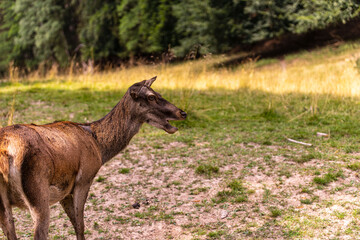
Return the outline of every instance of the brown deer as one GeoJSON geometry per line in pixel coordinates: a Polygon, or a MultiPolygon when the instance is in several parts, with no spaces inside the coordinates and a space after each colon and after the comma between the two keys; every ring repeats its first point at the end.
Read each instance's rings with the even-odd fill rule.
{"type": "Polygon", "coordinates": [[[47,239],[49,224],[49,205],[59,202],[70,219],[75,230],[77,239],[84,239],[84,207],[88,192],[94,178],[101,166],[112,158],[127,146],[132,137],[138,132],[143,123],[147,123],[158,128],[162,129],[171,134],[176,132],[177,128],[169,124],[169,120],[183,120],[187,117],[186,113],[167,101],[151,88],[156,77],[135,84],[131,86],[117,105],[104,117],[97,121],[85,124],[63,121],[44,125],[26,124],[17,124],[0,129],[0,223],[4,233],[9,240],[17,239],[12,212],[12,206],[29,209],[34,223],[35,230],[34,239],[47,239]]]}

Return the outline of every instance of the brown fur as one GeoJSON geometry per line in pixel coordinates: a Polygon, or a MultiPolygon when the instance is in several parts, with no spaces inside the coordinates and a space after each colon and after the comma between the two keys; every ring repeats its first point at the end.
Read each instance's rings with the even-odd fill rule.
{"type": "Polygon", "coordinates": [[[75,228],[77,239],[84,239],[84,206],[90,186],[100,167],[126,147],[133,136],[137,133],[144,122],[163,129],[170,133],[174,133],[177,129],[169,124],[167,120],[181,120],[187,118],[185,113],[164,99],[157,93],[150,88],[154,78],[133,85],[110,113],[100,120],[87,124],[82,124],[64,121],[44,125],[24,124],[10,126],[0,129],[0,225],[8,239],[17,239],[11,210],[12,206],[29,209],[35,225],[34,239],[47,239],[49,223],[49,205],[60,202],[75,228]]]}

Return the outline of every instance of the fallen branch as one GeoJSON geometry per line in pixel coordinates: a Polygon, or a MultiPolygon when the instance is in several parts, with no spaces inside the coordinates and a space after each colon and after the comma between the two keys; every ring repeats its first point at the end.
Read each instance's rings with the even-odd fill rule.
{"type": "Polygon", "coordinates": [[[312,144],[303,142],[288,138],[286,138],[288,141],[299,144],[307,146],[312,146],[312,144]]]}
{"type": "Polygon", "coordinates": [[[316,133],[318,137],[330,137],[330,135],[325,133],[318,132],[316,133]]]}

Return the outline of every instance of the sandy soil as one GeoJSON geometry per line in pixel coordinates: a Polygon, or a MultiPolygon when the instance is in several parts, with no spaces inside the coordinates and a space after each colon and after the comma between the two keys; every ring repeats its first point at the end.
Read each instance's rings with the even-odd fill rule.
{"type": "MultiPolygon", "coordinates": [[[[359,179],[356,172],[347,169],[343,170],[346,178],[341,178],[321,188],[313,184],[314,175],[306,173],[305,169],[322,168],[324,163],[315,159],[303,164],[300,169],[297,164],[288,160],[281,155],[276,155],[276,148],[270,163],[266,164],[261,156],[255,156],[250,160],[258,164],[249,168],[249,159],[238,155],[233,156],[234,160],[220,167],[220,174],[206,176],[195,173],[194,166],[197,160],[216,155],[205,143],[196,143],[202,147],[195,158],[176,154],[172,155],[165,153],[177,149],[189,149],[185,143],[174,142],[159,150],[142,144],[131,144],[126,151],[108,163],[101,169],[92,186],[85,209],[86,239],[239,239],[281,239],[296,238],[299,234],[301,239],[353,239],[360,231],[358,227],[360,222],[360,197],[358,193],[359,179]],[[217,204],[212,201],[220,190],[227,190],[227,183],[232,179],[240,179],[248,191],[248,201],[239,204],[231,201],[217,204]],[[276,209],[281,213],[275,217],[271,209],[276,209]],[[278,173],[285,170],[291,171],[287,176],[278,173]],[[312,203],[305,203],[305,199],[311,199],[312,203]],[[133,204],[139,204],[140,208],[134,208],[133,204]],[[125,168],[129,173],[118,171],[125,168]],[[304,187],[313,189],[305,192],[304,187]]],[[[58,203],[51,207],[50,239],[75,239],[74,232],[70,222],[58,203]]],[[[29,213],[14,208],[19,239],[31,239],[32,223],[29,213]]],[[[250,146],[238,145],[243,150],[250,146]]],[[[252,151],[258,147],[255,143],[251,148],[252,151]]]]}

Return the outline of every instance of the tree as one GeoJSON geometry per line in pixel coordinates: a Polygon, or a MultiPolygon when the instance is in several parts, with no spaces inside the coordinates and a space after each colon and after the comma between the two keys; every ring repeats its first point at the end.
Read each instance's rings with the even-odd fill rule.
{"type": "Polygon", "coordinates": [[[120,56],[133,56],[137,54],[147,54],[160,53],[167,50],[169,45],[174,45],[176,42],[175,29],[176,19],[173,15],[171,4],[175,1],[165,0],[156,0],[152,1],[142,0],[124,0],[118,5],[117,9],[119,20],[119,37],[121,44],[125,47],[125,51],[120,54],[120,56]]]}
{"type": "Polygon", "coordinates": [[[360,12],[360,2],[356,0],[150,0],[95,0],[91,1],[69,0],[0,0],[0,73],[5,72],[11,61],[16,66],[30,71],[41,66],[50,67],[54,62],[64,67],[68,66],[70,61],[86,61],[90,59],[102,63],[107,63],[139,56],[148,57],[166,52],[169,48],[173,49],[178,57],[196,58],[206,53],[222,53],[237,47],[247,46],[259,41],[280,36],[287,33],[303,33],[316,29],[320,29],[340,22],[344,23],[358,16],[360,12]]]}
{"type": "Polygon", "coordinates": [[[74,54],[74,50],[78,44],[76,32],[76,21],[72,14],[74,12],[76,1],[66,0],[44,0],[40,1],[24,0],[17,0],[15,6],[15,11],[20,17],[18,34],[15,40],[15,43],[21,50],[31,48],[34,55],[34,64],[29,64],[30,60],[26,63],[31,67],[42,62],[45,63],[45,66],[49,66],[56,62],[65,67],[69,62],[74,54]],[[75,26],[69,25],[75,22],[75,26]]]}
{"type": "Polygon", "coordinates": [[[19,54],[19,50],[15,48],[14,39],[18,32],[18,19],[19,19],[14,10],[15,1],[0,1],[0,16],[1,14],[0,21],[0,75],[4,73],[7,69],[10,62],[15,60],[19,54]]]}
{"type": "Polygon", "coordinates": [[[249,20],[245,22],[244,26],[246,38],[244,41],[246,43],[251,43],[262,40],[266,39],[270,39],[281,35],[285,33],[289,32],[290,23],[289,16],[295,13],[297,9],[292,0],[269,0],[265,1],[257,0],[246,1],[248,2],[244,10],[245,18],[249,20]]]}
{"type": "Polygon", "coordinates": [[[176,27],[176,32],[178,36],[179,40],[179,46],[174,48],[177,55],[182,57],[187,55],[189,58],[195,57],[195,58],[202,54],[211,53],[215,52],[215,43],[214,39],[213,34],[210,30],[210,27],[213,13],[210,4],[209,0],[200,1],[184,0],[173,6],[175,15],[178,20],[176,27]]]}
{"type": "Polygon", "coordinates": [[[325,28],[331,24],[340,22],[345,23],[349,20],[359,15],[360,9],[360,2],[355,0],[299,0],[295,2],[297,11],[289,15],[289,20],[290,18],[292,22],[291,31],[295,33],[303,33],[309,31],[309,30],[325,28]]]}
{"type": "Polygon", "coordinates": [[[214,39],[214,41],[216,53],[227,51],[237,46],[246,41],[245,31],[244,26],[246,22],[247,17],[244,12],[246,5],[246,1],[239,1],[217,0],[211,0],[210,4],[212,15],[211,22],[209,25],[209,30],[214,39]]]}
{"type": "Polygon", "coordinates": [[[117,15],[116,8],[118,1],[110,0],[106,1],[96,0],[89,4],[84,1],[80,7],[81,23],[79,33],[80,37],[80,41],[82,45],[81,50],[81,56],[82,60],[86,60],[91,59],[97,61],[105,61],[116,58],[118,54],[124,50],[120,43],[118,35],[118,25],[119,23],[117,15]]]}

